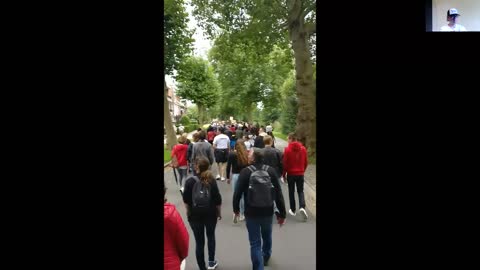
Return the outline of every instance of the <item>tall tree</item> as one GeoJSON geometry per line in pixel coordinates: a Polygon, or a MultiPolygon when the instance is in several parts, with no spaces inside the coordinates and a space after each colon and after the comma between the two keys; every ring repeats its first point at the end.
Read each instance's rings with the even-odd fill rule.
{"type": "Polygon", "coordinates": [[[177,94],[181,97],[190,100],[197,105],[200,124],[204,124],[206,120],[206,109],[215,105],[220,87],[213,71],[213,67],[209,65],[208,61],[198,57],[189,57],[181,64],[181,68],[178,73],[177,79],[179,83],[177,94]]]}
{"type": "MultiPolygon", "coordinates": [[[[183,0],[165,0],[164,13],[164,75],[174,75],[174,71],[178,69],[182,59],[192,51],[191,45],[193,41],[192,37],[193,31],[188,29],[188,15],[185,9],[183,0]]],[[[165,79],[164,77],[164,124],[167,135],[167,149],[172,149],[176,142],[176,138],[173,126],[171,115],[169,109],[167,97],[168,91],[165,79]]]]}
{"type": "MultiPolygon", "coordinates": [[[[291,76],[293,69],[292,55],[290,49],[283,49],[275,45],[274,48],[270,53],[267,61],[264,66],[265,82],[267,88],[264,92],[264,97],[262,101],[265,109],[262,112],[262,120],[265,124],[272,123],[279,119],[282,110],[280,104],[282,103],[281,92],[281,88],[287,77],[291,76]]],[[[296,96],[295,92],[291,93],[296,96]]]]}
{"type": "Polygon", "coordinates": [[[245,0],[227,0],[223,1],[191,0],[195,7],[194,14],[201,25],[212,38],[227,33],[237,36],[236,42],[244,43],[249,42],[254,44],[259,54],[271,51],[274,44],[283,43],[288,36],[294,54],[296,87],[299,109],[298,109],[296,130],[299,140],[304,143],[309,150],[310,155],[315,155],[316,145],[316,133],[315,86],[313,82],[313,71],[309,40],[312,34],[316,32],[315,8],[316,4],[315,0],[261,0],[257,1],[245,0]]]}
{"type": "Polygon", "coordinates": [[[234,115],[240,119],[245,119],[250,122],[253,121],[253,110],[258,102],[262,102],[265,106],[264,112],[272,112],[278,109],[278,104],[280,99],[278,89],[282,84],[286,74],[293,68],[290,49],[283,49],[275,45],[272,52],[260,54],[254,44],[231,42],[231,35],[223,34],[215,40],[214,45],[209,53],[209,58],[215,68],[221,87],[221,93],[222,99],[221,110],[223,116],[228,111],[230,115],[234,115]]]}
{"type": "Polygon", "coordinates": [[[287,75],[285,81],[281,87],[282,105],[281,104],[282,113],[281,111],[280,121],[282,125],[282,132],[285,134],[295,131],[297,123],[296,122],[296,116],[298,112],[298,100],[295,94],[296,90],[295,87],[295,76],[294,72],[287,75]]]}

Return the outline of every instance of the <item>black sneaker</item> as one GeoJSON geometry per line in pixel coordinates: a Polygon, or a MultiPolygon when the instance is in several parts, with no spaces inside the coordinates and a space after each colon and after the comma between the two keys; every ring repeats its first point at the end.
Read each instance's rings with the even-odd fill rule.
{"type": "Polygon", "coordinates": [[[208,264],[208,268],[209,270],[216,269],[216,268],[218,265],[218,261],[216,260],[214,261],[209,261],[208,264]]]}

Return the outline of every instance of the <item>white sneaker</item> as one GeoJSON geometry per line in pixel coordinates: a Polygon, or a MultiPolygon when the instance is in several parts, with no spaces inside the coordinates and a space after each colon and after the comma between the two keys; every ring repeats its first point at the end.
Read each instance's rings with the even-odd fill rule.
{"type": "Polygon", "coordinates": [[[302,215],[302,216],[305,222],[308,218],[308,216],[305,209],[304,208],[300,208],[299,210],[302,215]]]}
{"type": "Polygon", "coordinates": [[[221,177],[221,181],[225,181],[226,179],[223,177],[221,177]]]}
{"type": "Polygon", "coordinates": [[[239,216],[238,216],[234,214],[233,215],[233,222],[235,225],[238,221],[239,216]]]}
{"type": "Polygon", "coordinates": [[[290,209],[289,210],[289,214],[293,216],[297,216],[295,215],[297,214],[290,209]]]}
{"type": "Polygon", "coordinates": [[[220,180],[220,175],[218,174],[217,173],[216,180],[220,180]]]}
{"type": "Polygon", "coordinates": [[[183,195],[184,187],[181,187],[180,190],[183,195]]]}
{"type": "Polygon", "coordinates": [[[239,221],[244,221],[245,220],[245,216],[241,214],[240,215],[239,221]]]}

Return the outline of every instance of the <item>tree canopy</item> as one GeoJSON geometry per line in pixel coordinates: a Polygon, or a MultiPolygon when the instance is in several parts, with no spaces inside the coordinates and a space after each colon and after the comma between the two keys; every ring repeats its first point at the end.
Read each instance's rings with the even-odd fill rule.
{"type": "MultiPolygon", "coordinates": [[[[217,53],[228,52],[232,55],[223,55],[223,62],[232,63],[236,61],[242,61],[246,70],[242,75],[242,85],[231,87],[229,82],[227,88],[243,94],[244,97],[250,98],[249,93],[256,92],[256,97],[242,101],[249,105],[248,100],[254,102],[273,89],[269,84],[264,82],[268,80],[261,71],[265,70],[264,64],[275,47],[284,48],[288,41],[293,52],[295,71],[295,87],[298,100],[298,110],[296,122],[296,132],[299,140],[309,149],[309,153],[314,155],[316,146],[316,110],[315,95],[316,91],[313,79],[313,64],[316,60],[314,51],[315,47],[312,43],[316,41],[314,34],[316,30],[316,0],[261,0],[257,1],[245,0],[228,0],[222,1],[192,0],[192,4],[195,8],[193,13],[200,25],[215,42],[217,47],[217,53]],[[244,55],[240,52],[235,52],[236,48],[249,52],[244,55]],[[253,58],[259,65],[252,65],[250,61],[253,58]]],[[[214,63],[220,69],[233,69],[221,63],[214,63]]],[[[220,74],[220,79],[223,88],[225,81],[220,74]]],[[[236,64],[235,70],[239,70],[238,64],[236,64]]],[[[244,109],[251,112],[249,108],[244,109]]]]}
{"type": "Polygon", "coordinates": [[[179,81],[177,95],[183,98],[190,100],[198,106],[200,122],[203,123],[206,109],[215,105],[217,101],[220,88],[219,84],[216,78],[212,67],[207,60],[197,57],[187,57],[182,63],[177,76],[178,83],[179,81]]]}
{"type": "Polygon", "coordinates": [[[186,12],[183,0],[165,0],[164,13],[164,69],[165,75],[173,75],[173,71],[178,69],[181,62],[184,57],[191,53],[192,49],[192,44],[194,40],[192,39],[193,31],[188,29],[188,13],[186,12]]]}
{"type": "MultiPolygon", "coordinates": [[[[191,38],[194,31],[188,30],[188,15],[185,10],[184,1],[182,0],[165,0],[164,11],[164,75],[174,75],[174,71],[178,69],[182,59],[192,51],[192,47],[191,45],[194,40],[191,38]]],[[[168,103],[167,96],[167,86],[164,76],[164,125],[167,137],[167,149],[172,149],[176,142],[176,138],[168,103]]]]}

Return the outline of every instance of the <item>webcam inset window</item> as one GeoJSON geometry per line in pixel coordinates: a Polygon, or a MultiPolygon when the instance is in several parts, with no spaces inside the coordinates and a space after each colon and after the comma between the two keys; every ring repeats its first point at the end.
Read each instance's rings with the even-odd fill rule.
{"type": "Polygon", "coordinates": [[[480,31],[480,0],[427,0],[426,19],[427,17],[427,31],[440,32],[455,32],[476,31],[480,31]]]}

